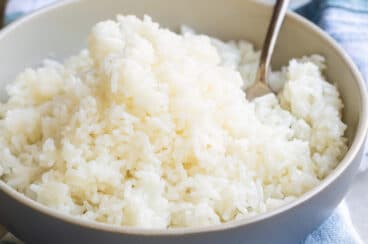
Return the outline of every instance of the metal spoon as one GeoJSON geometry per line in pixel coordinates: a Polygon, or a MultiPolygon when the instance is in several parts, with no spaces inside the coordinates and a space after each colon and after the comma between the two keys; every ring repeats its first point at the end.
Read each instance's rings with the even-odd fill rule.
{"type": "Polygon", "coordinates": [[[262,49],[258,68],[255,81],[250,87],[245,90],[247,98],[250,101],[256,98],[267,94],[272,92],[272,91],[267,82],[268,73],[271,59],[277,38],[279,34],[290,0],[277,0],[274,8],[271,20],[269,24],[265,40],[262,49]]]}

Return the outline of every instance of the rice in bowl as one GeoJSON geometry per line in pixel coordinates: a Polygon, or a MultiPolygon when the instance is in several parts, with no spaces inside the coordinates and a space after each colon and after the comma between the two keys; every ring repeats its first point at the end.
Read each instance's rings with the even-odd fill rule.
{"type": "Polygon", "coordinates": [[[344,134],[345,126],[341,119],[342,102],[335,86],[323,78],[324,59],[317,55],[293,60],[280,71],[271,73],[270,81],[277,94],[270,94],[250,102],[245,97],[243,90],[253,82],[259,55],[246,41],[225,42],[203,35],[198,35],[185,26],[181,35],[160,27],[148,17],[141,20],[133,16],[119,16],[117,20],[98,23],[92,30],[89,38],[88,49],[62,63],[47,60],[41,68],[24,70],[7,88],[9,100],[1,106],[0,134],[0,174],[3,181],[25,195],[49,207],[64,213],[95,221],[118,225],[152,228],[167,228],[212,225],[263,213],[291,201],[317,185],[334,169],[347,150],[344,134]]]}

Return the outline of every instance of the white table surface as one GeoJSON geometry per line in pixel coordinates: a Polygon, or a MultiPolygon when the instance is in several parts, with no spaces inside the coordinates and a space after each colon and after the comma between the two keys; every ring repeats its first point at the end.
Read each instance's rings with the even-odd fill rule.
{"type": "Polygon", "coordinates": [[[368,193],[367,195],[368,189],[367,190],[368,182],[368,171],[358,174],[355,179],[350,191],[346,198],[349,208],[352,219],[353,224],[356,228],[362,239],[367,243],[368,241],[368,193]]]}

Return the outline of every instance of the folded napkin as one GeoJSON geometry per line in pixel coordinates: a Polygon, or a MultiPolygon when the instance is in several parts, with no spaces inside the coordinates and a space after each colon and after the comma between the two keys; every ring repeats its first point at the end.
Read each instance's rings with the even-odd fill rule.
{"type": "Polygon", "coordinates": [[[368,77],[368,61],[367,57],[368,51],[368,45],[366,45],[368,38],[368,0],[313,0],[311,3],[297,10],[298,12],[318,25],[333,37],[347,52],[353,59],[358,66],[366,81],[368,77]]]}
{"type": "Polygon", "coordinates": [[[306,240],[301,242],[301,244],[364,244],[360,237],[356,231],[351,221],[349,210],[344,200],[338,207],[335,211],[320,227],[309,235],[306,240]]]}
{"type": "MultiPolygon", "coordinates": [[[[294,6],[297,6],[296,2],[310,2],[295,11],[311,20],[318,25],[339,42],[342,47],[348,52],[358,66],[363,75],[366,80],[368,79],[368,45],[365,45],[368,40],[368,0],[314,0],[310,1],[302,0],[294,0],[294,6]]],[[[331,216],[319,227],[304,240],[300,244],[364,244],[353,227],[348,208],[344,200],[331,216]]],[[[7,5],[4,22],[7,24],[24,15],[36,9],[60,0],[10,0],[7,5]]],[[[12,236],[9,233],[0,244],[11,244],[20,243],[12,236]]],[[[368,169],[368,156],[362,162],[361,170],[368,169]]]]}

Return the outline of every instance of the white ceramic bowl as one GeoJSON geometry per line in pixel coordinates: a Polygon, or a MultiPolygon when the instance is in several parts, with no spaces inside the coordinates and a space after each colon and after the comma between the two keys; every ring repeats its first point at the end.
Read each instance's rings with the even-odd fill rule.
{"type": "MultiPolygon", "coordinates": [[[[248,219],[239,220],[216,226],[210,227],[163,230],[147,230],[135,228],[121,227],[89,222],[61,214],[45,207],[25,197],[0,181],[0,221],[15,235],[29,243],[169,243],[297,243],[320,224],[333,210],[344,196],[361,160],[363,144],[367,129],[367,95],[362,79],[353,63],[335,42],[314,25],[297,15],[289,13],[284,23],[273,60],[273,66],[276,68],[286,64],[290,58],[317,53],[326,56],[328,68],[326,72],[328,79],[337,83],[345,105],[344,120],[348,125],[346,135],[349,140],[349,151],[337,167],[319,186],[308,192],[294,202],[270,212],[248,219]]],[[[60,59],[74,54],[85,45],[87,34],[93,24],[101,20],[115,17],[118,13],[139,15],[148,14],[165,26],[176,29],[183,23],[190,25],[200,32],[226,39],[245,39],[254,43],[260,48],[272,10],[270,6],[246,0],[118,0],[81,0],[79,1],[68,1],[50,7],[24,18],[1,31],[0,36],[0,94],[4,100],[4,88],[7,82],[13,81],[15,75],[26,67],[38,65],[40,61],[51,54],[60,59]]]]}

